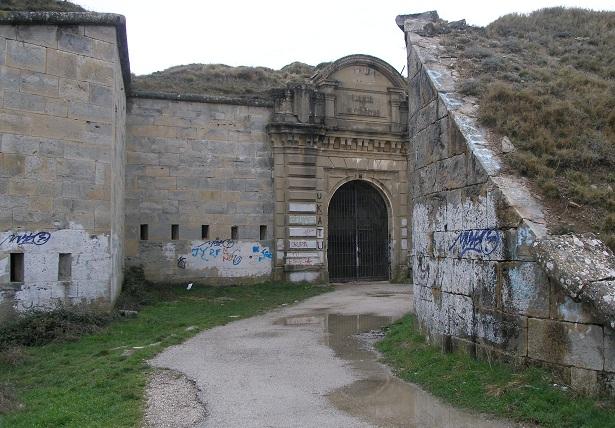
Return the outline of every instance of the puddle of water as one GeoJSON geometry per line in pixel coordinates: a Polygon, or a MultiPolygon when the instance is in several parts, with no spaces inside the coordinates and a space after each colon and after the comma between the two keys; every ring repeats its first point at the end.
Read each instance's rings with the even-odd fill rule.
{"type": "Polygon", "coordinates": [[[404,382],[393,376],[385,365],[378,363],[378,355],[372,346],[382,335],[378,330],[394,321],[391,317],[367,315],[356,315],[350,316],[330,314],[319,314],[314,316],[306,315],[281,319],[279,323],[285,325],[308,325],[321,324],[325,333],[324,343],[333,349],[337,356],[349,362],[352,367],[361,374],[363,378],[347,386],[332,392],[329,396],[330,401],[339,409],[379,427],[447,427],[456,428],[511,427],[516,426],[503,421],[489,420],[481,415],[476,415],[456,409],[441,402],[433,396],[412,384],[404,382]]]}

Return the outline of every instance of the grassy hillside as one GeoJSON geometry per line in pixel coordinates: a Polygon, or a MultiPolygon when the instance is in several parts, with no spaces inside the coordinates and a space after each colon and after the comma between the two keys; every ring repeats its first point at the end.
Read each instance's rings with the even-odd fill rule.
{"type": "Polygon", "coordinates": [[[450,54],[458,57],[457,67],[463,79],[461,92],[479,97],[480,122],[500,136],[508,136],[518,150],[506,156],[507,165],[531,179],[549,210],[550,222],[555,225],[553,232],[590,231],[600,233],[602,239],[615,250],[615,12],[596,12],[579,9],[550,8],[537,11],[528,15],[506,15],[484,28],[457,29],[440,37],[450,54]]]}
{"type": "Polygon", "coordinates": [[[62,0],[0,0],[0,11],[44,11],[67,12],[84,12],[87,10],[80,6],[71,2],[62,0]]]}
{"type": "Polygon", "coordinates": [[[133,76],[132,83],[132,90],[189,94],[235,96],[252,96],[265,95],[267,91],[273,88],[283,88],[290,82],[301,82],[313,75],[315,71],[326,64],[321,64],[315,67],[299,62],[294,62],[278,70],[262,67],[251,67],[245,66],[233,67],[221,64],[194,64],[177,66],[147,75],[133,76]]]}

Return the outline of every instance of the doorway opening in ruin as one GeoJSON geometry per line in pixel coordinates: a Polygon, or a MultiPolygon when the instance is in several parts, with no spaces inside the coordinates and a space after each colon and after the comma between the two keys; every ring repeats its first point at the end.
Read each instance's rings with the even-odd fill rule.
{"type": "Polygon", "coordinates": [[[366,181],[355,180],[344,184],[335,193],[330,202],[328,212],[328,247],[327,251],[329,280],[339,282],[362,280],[389,280],[389,256],[388,217],[386,204],[379,191],[366,181]]]}

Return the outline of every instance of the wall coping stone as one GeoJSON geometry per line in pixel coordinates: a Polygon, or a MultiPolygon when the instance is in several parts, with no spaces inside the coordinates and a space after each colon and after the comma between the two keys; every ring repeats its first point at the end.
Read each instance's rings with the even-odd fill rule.
{"type": "Polygon", "coordinates": [[[127,41],[126,26],[126,20],[124,16],[119,14],[90,12],[49,12],[0,12],[0,25],[82,25],[105,26],[114,26],[116,29],[116,36],[124,87],[126,94],[130,91],[131,74],[127,41]]]}
{"type": "Polygon", "coordinates": [[[549,276],[573,298],[590,304],[598,316],[609,324],[611,328],[615,328],[615,257],[612,251],[592,233],[578,235],[574,234],[551,236],[534,243],[532,247],[532,252],[538,262],[549,276]]]}

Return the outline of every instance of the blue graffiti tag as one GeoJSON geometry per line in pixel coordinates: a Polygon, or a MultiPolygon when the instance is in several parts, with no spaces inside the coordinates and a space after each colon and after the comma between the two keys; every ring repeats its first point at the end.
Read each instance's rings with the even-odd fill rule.
{"type": "Polygon", "coordinates": [[[272,254],[269,249],[270,248],[264,247],[259,246],[261,245],[252,245],[252,253],[257,255],[253,256],[259,258],[256,260],[260,261],[264,259],[272,259],[272,254]]]}
{"type": "Polygon", "coordinates": [[[31,244],[39,246],[47,243],[51,237],[51,234],[48,232],[39,232],[35,233],[29,232],[28,233],[18,234],[12,234],[3,240],[0,244],[1,245],[8,241],[8,243],[15,243],[18,245],[22,245],[31,244]]]}
{"type": "Polygon", "coordinates": [[[458,243],[461,248],[461,256],[469,252],[474,252],[485,255],[489,255],[495,251],[501,242],[501,236],[499,231],[495,229],[472,229],[460,232],[453,243],[450,245],[449,250],[450,252],[458,243]]]}

